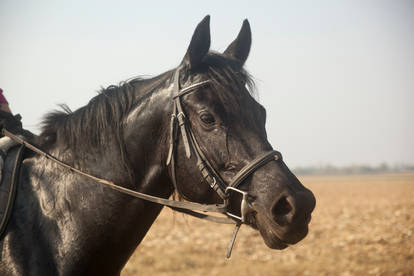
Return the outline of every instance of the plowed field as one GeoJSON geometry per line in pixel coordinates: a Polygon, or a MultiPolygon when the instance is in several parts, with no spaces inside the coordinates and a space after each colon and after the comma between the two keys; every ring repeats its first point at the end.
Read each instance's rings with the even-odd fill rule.
{"type": "Polygon", "coordinates": [[[313,191],[317,199],[317,206],[314,212],[308,236],[300,243],[281,251],[271,250],[265,246],[258,232],[244,226],[240,230],[231,259],[225,260],[225,251],[234,227],[205,222],[175,213],[165,208],[122,272],[123,276],[140,275],[293,275],[414,275],[414,173],[399,174],[346,176],[312,176],[300,177],[302,183],[313,191]]]}

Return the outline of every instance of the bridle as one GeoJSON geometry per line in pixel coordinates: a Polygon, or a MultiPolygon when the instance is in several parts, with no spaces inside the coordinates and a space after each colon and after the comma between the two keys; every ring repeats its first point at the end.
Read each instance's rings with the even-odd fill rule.
{"type": "Polygon", "coordinates": [[[198,91],[198,89],[209,85],[211,81],[207,80],[196,83],[184,88],[180,89],[180,66],[175,71],[174,77],[173,98],[174,103],[173,112],[171,116],[169,149],[166,166],[172,165],[170,167],[172,181],[175,189],[179,193],[176,181],[175,170],[175,161],[174,154],[177,142],[177,128],[179,127],[187,158],[191,157],[192,148],[197,160],[196,165],[205,180],[210,186],[222,199],[227,208],[231,192],[240,193],[242,196],[240,217],[226,210],[226,215],[242,223],[246,223],[246,216],[249,211],[249,204],[247,200],[248,193],[239,189],[239,187],[247,177],[259,168],[270,161],[280,159],[280,153],[272,150],[264,153],[251,161],[234,176],[231,182],[227,185],[208,160],[202,150],[194,134],[188,121],[182,106],[182,97],[190,93],[198,91]]]}
{"type": "Polygon", "coordinates": [[[227,186],[226,183],[217,172],[208,160],[202,150],[194,134],[188,121],[182,106],[182,97],[190,93],[198,91],[199,88],[209,85],[211,81],[207,80],[196,83],[184,88],[180,89],[180,67],[178,67],[174,74],[174,79],[173,98],[174,102],[173,113],[171,114],[169,151],[166,164],[170,167],[171,177],[175,190],[180,193],[177,185],[175,171],[175,160],[174,156],[177,140],[177,131],[179,127],[187,159],[191,157],[192,148],[197,160],[196,165],[205,180],[210,186],[220,196],[224,203],[225,209],[225,214],[236,221],[236,227],[233,233],[232,238],[227,251],[227,258],[229,258],[238,231],[242,223],[246,223],[247,214],[252,210],[248,201],[248,192],[238,189],[244,180],[259,168],[271,161],[281,159],[280,153],[273,150],[265,152],[251,161],[236,174],[227,186]],[[242,198],[240,206],[240,216],[232,213],[228,210],[231,191],[241,194],[242,198]]]}
{"type": "Polygon", "coordinates": [[[104,185],[112,189],[131,196],[170,207],[174,210],[203,219],[219,223],[232,224],[236,224],[230,243],[227,250],[227,257],[229,259],[235,239],[241,224],[246,224],[246,220],[248,213],[252,211],[248,199],[248,193],[238,188],[244,181],[248,177],[258,169],[269,162],[281,159],[280,153],[274,150],[265,152],[252,160],[236,174],[228,184],[223,180],[208,160],[200,147],[188,121],[182,106],[182,97],[187,94],[198,91],[201,88],[210,84],[210,80],[202,81],[180,89],[179,74],[181,68],[179,67],[175,70],[174,79],[173,112],[171,116],[169,149],[167,158],[166,165],[170,167],[171,176],[174,188],[179,193],[176,180],[175,167],[175,153],[177,146],[179,129],[182,138],[187,159],[191,157],[193,151],[197,159],[196,165],[205,180],[210,186],[223,200],[223,204],[201,204],[193,202],[186,202],[166,199],[142,193],[122,187],[111,181],[86,173],[67,164],[40,149],[19,136],[17,136],[5,129],[2,130],[3,135],[7,136],[24,146],[48,159],[73,172],[80,174],[104,185]],[[228,210],[231,193],[235,192],[242,195],[240,207],[240,216],[232,213],[228,210]],[[219,217],[197,212],[195,211],[208,212],[217,212],[225,215],[228,217],[219,217]]]}

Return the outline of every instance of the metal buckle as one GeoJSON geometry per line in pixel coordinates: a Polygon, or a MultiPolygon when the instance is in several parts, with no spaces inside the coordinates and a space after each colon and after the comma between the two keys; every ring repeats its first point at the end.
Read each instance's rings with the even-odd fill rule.
{"type": "Polygon", "coordinates": [[[247,199],[248,195],[248,192],[240,190],[236,188],[229,186],[225,188],[225,194],[228,195],[228,191],[231,190],[239,193],[242,194],[242,198],[240,210],[241,216],[238,216],[229,212],[226,212],[226,216],[227,215],[233,218],[237,219],[243,223],[245,223],[246,219],[246,215],[251,211],[251,207],[247,199]]]}
{"type": "Polygon", "coordinates": [[[213,183],[209,185],[213,188],[214,190],[217,184],[217,182],[215,177],[211,176],[212,180],[213,178],[213,183]]]}
{"type": "Polygon", "coordinates": [[[181,126],[185,123],[185,119],[186,117],[184,113],[183,112],[179,112],[176,116],[177,119],[180,126],[181,126]]]}

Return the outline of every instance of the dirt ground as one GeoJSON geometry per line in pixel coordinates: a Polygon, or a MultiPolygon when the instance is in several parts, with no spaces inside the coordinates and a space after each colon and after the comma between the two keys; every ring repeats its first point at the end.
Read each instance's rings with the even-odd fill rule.
{"type": "Polygon", "coordinates": [[[233,229],[232,226],[214,224],[176,214],[166,208],[161,214],[122,272],[122,276],[137,275],[311,275],[392,275],[401,276],[414,275],[414,172],[403,174],[344,176],[313,176],[299,177],[303,183],[313,191],[317,199],[317,206],[314,212],[308,236],[300,243],[281,251],[274,251],[265,246],[258,232],[244,226],[240,230],[231,259],[225,260],[225,251],[233,229]]]}

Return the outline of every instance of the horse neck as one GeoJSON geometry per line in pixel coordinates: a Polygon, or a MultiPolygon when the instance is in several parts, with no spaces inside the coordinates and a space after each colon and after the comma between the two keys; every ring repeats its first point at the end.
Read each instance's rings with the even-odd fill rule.
{"type": "MultiPolygon", "coordinates": [[[[44,178],[47,185],[52,185],[52,181],[47,180],[48,174],[52,180],[58,170],[62,173],[58,181],[54,181],[55,189],[48,190],[48,196],[56,198],[54,204],[50,206],[49,215],[59,221],[65,216],[65,221],[57,224],[62,226],[57,234],[62,241],[69,240],[73,241],[70,246],[62,243],[60,249],[64,255],[76,249],[79,270],[87,266],[91,271],[121,269],[149,229],[161,210],[161,206],[128,196],[106,188],[97,183],[82,176],[69,173],[56,165],[52,165],[44,178]]],[[[134,174],[131,182],[131,175],[126,172],[122,156],[119,152],[115,141],[109,141],[105,148],[93,149],[87,154],[83,153],[87,161],[82,161],[81,169],[100,177],[109,179],[120,185],[145,193],[166,198],[170,196],[172,192],[165,164],[165,156],[168,149],[167,144],[169,114],[170,96],[167,88],[154,93],[147,97],[126,117],[123,130],[127,163],[134,174]]],[[[39,201],[46,202],[51,198],[39,198],[39,201]]],[[[50,202],[41,204],[49,206],[50,202]]]]}

